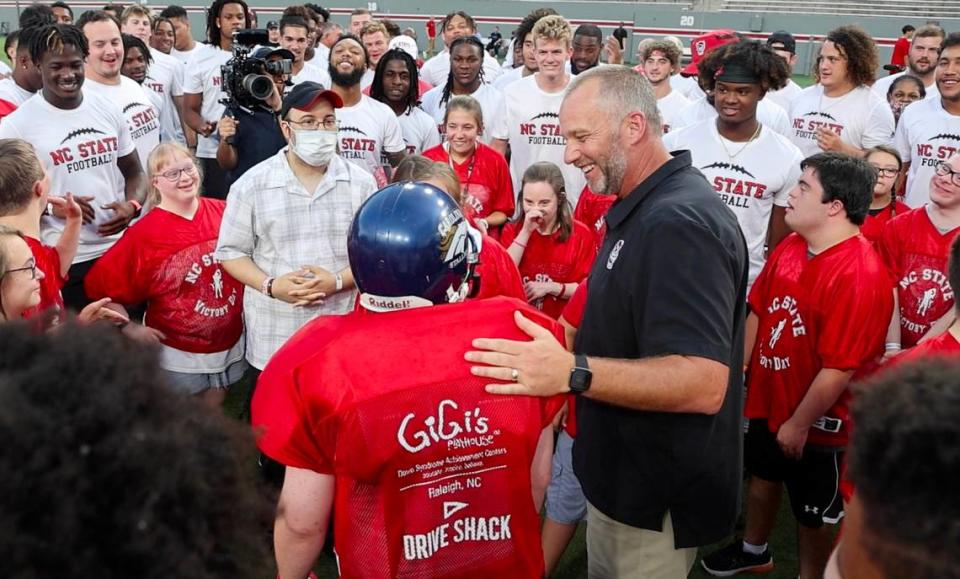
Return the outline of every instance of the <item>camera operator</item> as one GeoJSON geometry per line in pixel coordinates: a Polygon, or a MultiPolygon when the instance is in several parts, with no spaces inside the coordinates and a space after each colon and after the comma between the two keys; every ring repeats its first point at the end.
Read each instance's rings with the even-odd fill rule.
{"type": "MultiPolygon", "coordinates": [[[[248,99],[253,102],[233,102],[226,107],[225,112],[218,125],[220,137],[216,158],[220,167],[228,173],[228,184],[232,184],[251,167],[274,155],[287,144],[278,125],[277,114],[281,107],[281,100],[289,75],[275,70],[271,73],[264,64],[261,68],[261,73],[271,77],[273,81],[273,92],[266,100],[248,99]]],[[[262,47],[251,53],[251,58],[268,64],[284,60],[293,62],[294,56],[289,50],[262,47]]]]}

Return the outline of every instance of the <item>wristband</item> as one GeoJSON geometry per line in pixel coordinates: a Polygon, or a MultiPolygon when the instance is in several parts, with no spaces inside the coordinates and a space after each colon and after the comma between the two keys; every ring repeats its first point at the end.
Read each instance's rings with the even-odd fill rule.
{"type": "Polygon", "coordinates": [[[555,297],[562,299],[565,292],[565,284],[561,283],[558,282],[559,287],[559,291],[555,294],[555,297]]]}
{"type": "Polygon", "coordinates": [[[518,245],[522,248],[526,248],[527,247],[526,244],[521,243],[517,240],[515,239],[513,242],[513,243],[518,245]]]}
{"type": "Polygon", "coordinates": [[[274,277],[267,277],[262,281],[260,290],[262,294],[266,295],[269,297],[273,298],[272,290],[272,286],[275,279],[274,277]]]}
{"type": "Polygon", "coordinates": [[[342,290],[343,288],[343,279],[340,273],[335,274],[335,290],[338,292],[342,290]]]}
{"type": "Polygon", "coordinates": [[[140,214],[142,210],[142,206],[137,200],[133,199],[131,199],[127,200],[127,202],[133,205],[135,209],[135,215],[140,215],[140,214]]]}
{"type": "Polygon", "coordinates": [[[889,342],[885,344],[885,351],[898,351],[902,350],[902,345],[899,343],[893,342],[889,342]]]}

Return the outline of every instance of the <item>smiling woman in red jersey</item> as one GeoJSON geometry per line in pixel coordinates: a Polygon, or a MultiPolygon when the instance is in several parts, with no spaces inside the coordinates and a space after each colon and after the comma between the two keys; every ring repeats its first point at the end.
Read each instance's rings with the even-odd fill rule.
{"type": "Polygon", "coordinates": [[[563,175],[557,166],[549,162],[539,162],[530,166],[523,175],[521,189],[522,204],[517,219],[504,228],[502,242],[519,267],[528,301],[552,317],[559,318],[567,301],[573,294],[577,286],[589,273],[595,254],[594,236],[586,225],[574,220],[564,187],[563,175]]]}
{"type": "Polygon", "coordinates": [[[881,236],[884,226],[897,215],[905,213],[911,208],[895,198],[894,190],[902,169],[902,160],[895,148],[881,145],[867,150],[865,157],[866,161],[877,170],[877,182],[873,192],[873,198],[866,219],[861,227],[861,234],[871,241],[876,243],[881,236]]]}
{"type": "Polygon", "coordinates": [[[242,313],[243,286],[226,272],[213,256],[225,207],[225,201],[200,197],[199,188],[202,179],[195,160],[183,146],[166,142],[153,150],[148,161],[148,204],[154,208],[137,223],[98,261],[85,280],[85,290],[94,299],[109,297],[121,304],[147,303],[144,324],[162,346],[160,364],[168,372],[169,382],[178,392],[200,395],[211,406],[219,406],[229,385],[239,380],[245,370],[242,313]]]}
{"type": "Polygon", "coordinates": [[[471,96],[455,96],[448,102],[444,118],[446,142],[422,153],[428,158],[438,162],[447,163],[454,169],[462,185],[464,195],[461,205],[466,216],[487,232],[496,233],[514,211],[513,189],[508,165],[501,154],[480,141],[484,128],[483,116],[480,103],[471,96]]]}

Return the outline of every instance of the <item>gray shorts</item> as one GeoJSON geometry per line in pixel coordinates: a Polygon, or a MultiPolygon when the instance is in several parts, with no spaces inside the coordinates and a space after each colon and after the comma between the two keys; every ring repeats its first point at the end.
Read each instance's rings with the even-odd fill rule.
{"type": "Polygon", "coordinates": [[[585,519],[587,511],[587,503],[580,484],[574,472],[572,464],[572,453],[573,439],[565,431],[561,431],[558,437],[553,458],[551,480],[546,493],[546,516],[553,521],[564,524],[576,524],[585,519]]]}
{"type": "Polygon", "coordinates": [[[224,371],[216,373],[185,373],[166,370],[169,387],[179,394],[190,395],[198,394],[212,388],[221,388],[225,389],[237,382],[242,378],[248,366],[246,360],[242,358],[227,367],[224,371]]]}

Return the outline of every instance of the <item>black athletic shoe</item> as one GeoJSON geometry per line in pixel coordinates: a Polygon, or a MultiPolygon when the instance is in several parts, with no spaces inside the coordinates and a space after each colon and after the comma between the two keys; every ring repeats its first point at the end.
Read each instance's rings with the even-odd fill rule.
{"type": "Polygon", "coordinates": [[[701,565],[707,573],[719,577],[728,577],[740,573],[766,573],[774,570],[774,565],[770,547],[762,555],[755,555],[742,551],[742,541],[738,540],[731,544],[702,558],[701,565]]]}

